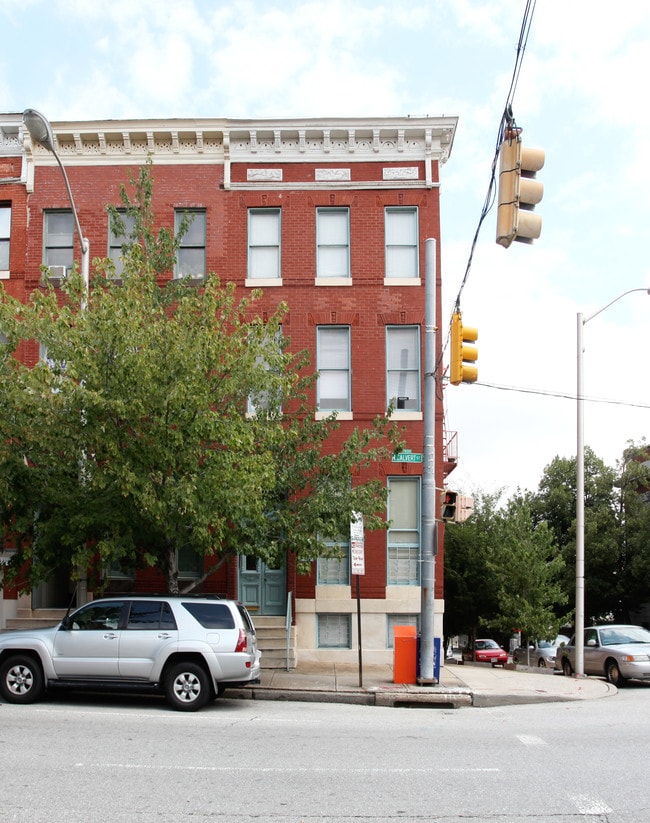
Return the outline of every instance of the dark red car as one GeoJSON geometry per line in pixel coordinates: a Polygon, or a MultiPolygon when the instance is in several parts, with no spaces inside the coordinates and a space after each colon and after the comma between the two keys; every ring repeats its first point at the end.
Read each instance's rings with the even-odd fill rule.
{"type": "Polygon", "coordinates": [[[462,661],[477,662],[489,662],[492,666],[501,665],[505,665],[508,661],[508,653],[492,639],[476,639],[474,647],[471,642],[462,652],[462,661]]]}

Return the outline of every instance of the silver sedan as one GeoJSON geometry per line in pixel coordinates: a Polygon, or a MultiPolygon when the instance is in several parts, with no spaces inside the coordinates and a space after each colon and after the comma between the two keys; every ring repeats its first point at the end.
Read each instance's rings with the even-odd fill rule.
{"type": "MultiPolygon", "coordinates": [[[[640,626],[609,624],[584,628],[584,674],[602,676],[614,685],[621,685],[628,679],[650,680],[650,632],[640,626]]],[[[565,675],[571,676],[575,670],[575,652],[574,637],[568,644],[559,648],[555,663],[555,668],[563,671],[565,675]]]]}
{"type": "Polygon", "coordinates": [[[513,661],[517,664],[542,668],[554,668],[558,647],[569,642],[569,638],[563,635],[559,635],[555,640],[549,641],[544,640],[534,641],[530,641],[528,647],[524,646],[517,647],[513,652],[513,661]]]}

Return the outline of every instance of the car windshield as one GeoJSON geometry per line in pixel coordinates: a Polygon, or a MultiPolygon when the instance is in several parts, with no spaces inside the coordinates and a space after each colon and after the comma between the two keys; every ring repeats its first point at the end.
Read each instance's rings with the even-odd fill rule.
{"type": "Polygon", "coordinates": [[[630,643],[650,643],[650,632],[641,627],[631,626],[621,626],[619,627],[606,628],[600,630],[600,639],[601,645],[606,646],[630,643]]]}
{"type": "Polygon", "coordinates": [[[539,641],[538,645],[540,649],[543,649],[552,648],[554,644],[549,641],[539,641]]]}
{"type": "Polygon", "coordinates": [[[476,642],[476,648],[480,650],[483,649],[498,649],[500,648],[497,643],[493,640],[481,640],[476,642]]]}

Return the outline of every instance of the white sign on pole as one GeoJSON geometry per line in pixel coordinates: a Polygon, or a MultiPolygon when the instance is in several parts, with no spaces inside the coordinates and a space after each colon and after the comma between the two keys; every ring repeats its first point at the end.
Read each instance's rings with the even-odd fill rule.
{"type": "Polygon", "coordinates": [[[361,575],[365,574],[364,534],[363,515],[360,513],[354,513],[350,528],[350,540],[351,570],[352,574],[361,575]]]}

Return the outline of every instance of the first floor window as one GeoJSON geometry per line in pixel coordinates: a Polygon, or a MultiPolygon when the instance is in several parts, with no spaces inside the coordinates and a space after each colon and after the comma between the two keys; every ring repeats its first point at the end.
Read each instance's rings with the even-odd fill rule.
{"type": "Polygon", "coordinates": [[[318,648],[328,648],[351,649],[351,614],[326,614],[317,614],[317,632],[318,636],[317,640],[318,648]]]}
{"type": "Polygon", "coordinates": [[[387,207],[385,211],[385,228],[386,278],[405,279],[414,279],[419,277],[418,249],[418,213],[416,207],[387,207]]]}
{"type": "Polygon", "coordinates": [[[391,524],[387,534],[388,564],[387,585],[419,585],[420,575],[420,477],[388,478],[388,499],[387,516],[391,524]]]}
{"type": "Polygon", "coordinates": [[[319,557],[317,563],[317,581],[318,585],[350,585],[350,550],[349,541],[336,544],[328,544],[340,556],[324,557],[319,557]]]}
{"type": "Polygon", "coordinates": [[[386,329],[386,355],[387,371],[386,375],[387,397],[387,405],[392,404],[395,410],[403,410],[420,411],[420,339],[418,326],[391,326],[386,329]]]}
{"type": "Polygon", "coordinates": [[[387,614],[387,648],[394,648],[394,630],[396,626],[415,626],[419,630],[419,614],[387,614]]]}
{"type": "Polygon", "coordinates": [[[180,230],[184,225],[186,230],[180,239],[180,245],[177,252],[177,262],[175,270],[175,277],[180,278],[186,277],[197,278],[204,278],[206,274],[206,212],[202,209],[175,210],[175,232],[177,236],[180,230]]]}
{"type": "Polygon", "coordinates": [[[11,205],[0,203],[0,271],[9,271],[10,249],[11,219],[11,205]]]}
{"type": "Polygon", "coordinates": [[[319,327],[317,333],[318,409],[322,411],[351,411],[351,378],[350,355],[350,328],[346,326],[319,327]]]}
{"type": "Polygon", "coordinates": [[[280,209],[271,208],[249,209],[248,242],[248,279],[279,279],[281,275],[280,261],[281,243],[281,214],[280,209]]]}
{"type": "Polygon", "coordinates": [[[44,212],[44,264],[49,267],[63,267],[66,273],[73,267],[73,253],[74,221],[72,211],[54,211],[44,212]]]}

